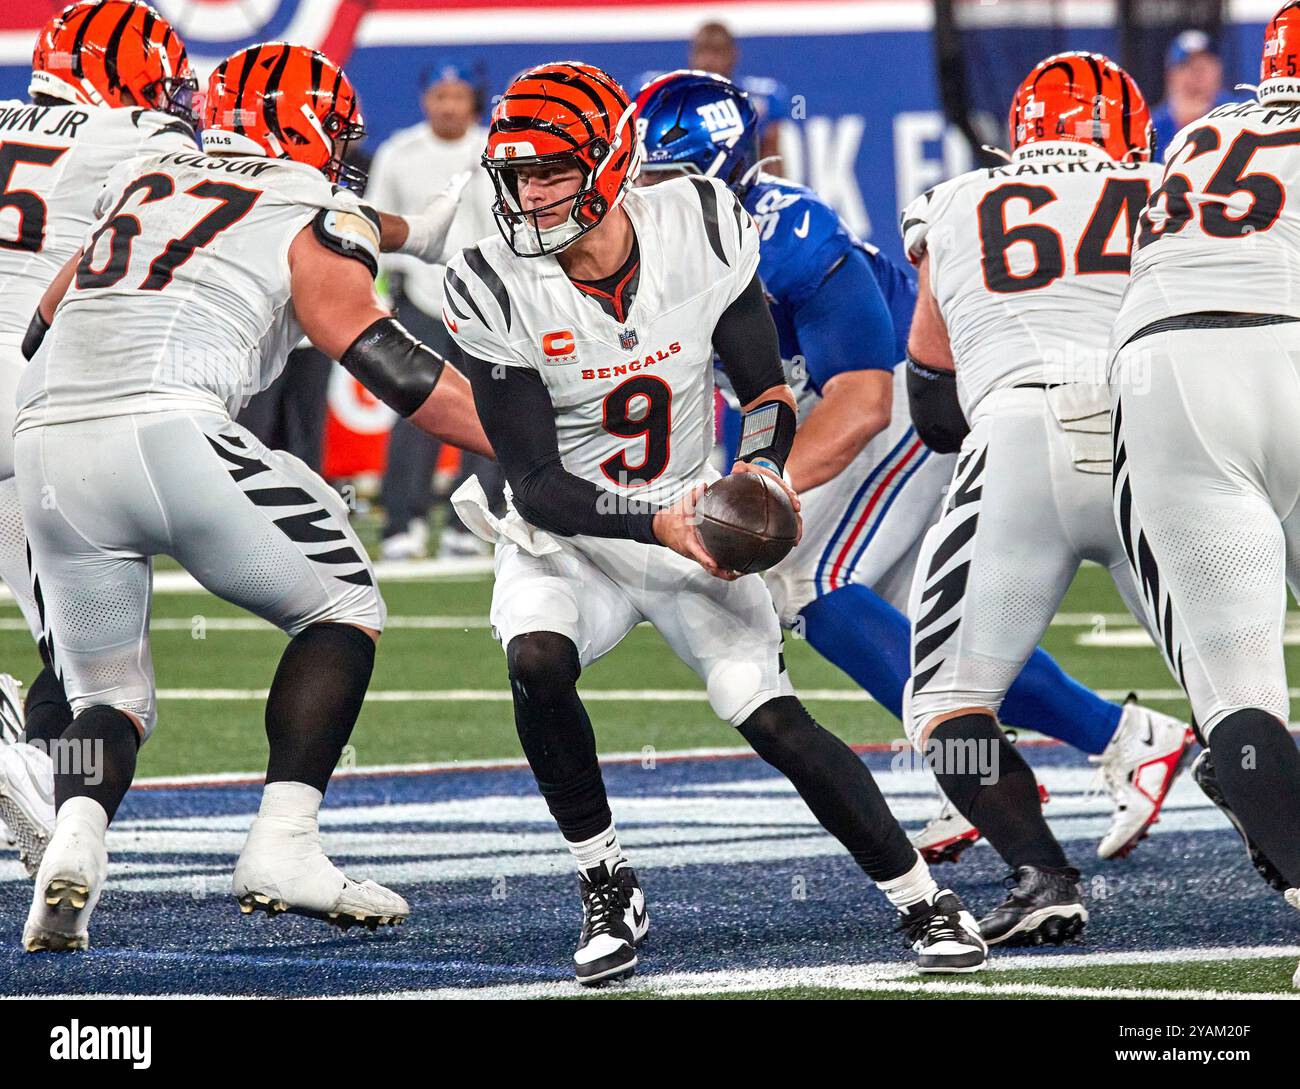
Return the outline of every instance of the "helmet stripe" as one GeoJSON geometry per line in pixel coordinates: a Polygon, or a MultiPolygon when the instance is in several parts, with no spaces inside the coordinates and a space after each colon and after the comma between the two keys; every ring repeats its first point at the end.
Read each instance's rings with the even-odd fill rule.
{"type": "MultiPolygon", "coordinates": [[[[530,94],[508,93],[502,101],[509,103],[528,101],[547,102],[555,102],[569,109],[582,124],[586,131],[588,139],[594,138],[597,134],[591,123],[580,106],[566,99],[552,93],[538,94],[530,94]]],[[[535,120],[531,112],[524,119],[540,128],[544,123],[539,118],[535,120]]]]}
{"type": "MultiPolygon", "coordinates": [[[[111,34],[105,52],[105,65],[109,88],[116,88],[121,86],[118,62],[118,55],[121,50],[123,37],[136,12],[133,7],[127,7],[111,34]]],[[[147,28],[144,37],[147,49],[149,39],[147,28]]]]}
{"type": "Polygon", "coordinates": [[[82,60],[84,43],[90,24],[99,13],[105,9],[101,7],[83,9],[81,21],[74,39],[72,50],[72,74],[78,78],[84,78],[85,74],[82,60]]]}
{"type": "Polygon", "coordinates": [[[236,133],[247,134],[243,119],[245,92],[257,59],[265,46],[259,45],[253,47],[252,51],[244,55],[233,105],[235,110],[234,126],[236,133]]]}
{"type": "Polygon", "coordinates": [[[267,79],[266,87],[263,92],[264,111],[267,127],[279,138],[286,138],[278,117],[278,92],[291,52],[291,46],[284,44],[267,79]]]}

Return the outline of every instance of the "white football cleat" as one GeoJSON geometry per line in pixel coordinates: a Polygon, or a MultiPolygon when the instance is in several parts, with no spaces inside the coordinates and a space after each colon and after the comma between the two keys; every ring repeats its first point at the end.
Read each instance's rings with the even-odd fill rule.
{"type": "Polygon", "coordinates": [[[0,744],[11,744],[21,742],[25,733],[25,719],[23,701],[20,692],[21,682],[8,673],[0,673],[0,744]]]}
{"type": "Polygon", "coordinates": [[[579,871],[579,884],[583,910],[583,921],[578,947],[574,954],[575,976],[578,983],[585,986],[597,986],[633,975],[638,964],[637,949],[647,938],[649,923],[645,897],[634,871],[625,858],[614,863],[612,873],[603,861],[593,868],[579,871]]]}
{"type": "Polygon", "coordinates": [[[54,830],[55,821],[53,764],[48,754],[41,748],[23,742],[0,746],[0,818],[4,822],[11,844],[16,847],[29,876],[35,877],[54,830]]]}
{"type": "Polygon", "coordinates": [[[36,877],[33,900],[23,933],[23,945],[27,952],[55,952],[84,950],[89,947],[88,923],[100,897],[107,875],[107,854],[105,844],[107,816],[97,801],[78,797],[65,802],[36,877]]]}
{"type": "Polygon", "coordinates": [[[956,862],[964,851],[975,844],[981,837],[981,833],[961,814],[946,796],[941,795],[942,803],[940,810],[921,830],[910,837],[910,841],[928,864],[932,865],[943,862],[956,862]]]}
{"type": "Polygon", "coordinates": [[[232,891],[245,915],[259,909],[272,916],[286,912],[320,919],[345,930],[354,925],[363,925],[374,931],[381,925],[402,925],[410,915],[410,907],[402,897],[372,880],[356,881],[343,874],[323,852],[317,820],[311,817],[256,816],[235,869],[232,891]]]}
{"type": "Polygon", "coordinates": [[[897,929],[905,934],[908,942],[918,958],[918,971],[922,973],[968,973],[981,970],[987,963],[988,947],[973,916],[951,890],[940,890],[932,903],[921,902],[900,913],[900,923],[897,929]]]}
{"type": "Polygon", "coordinates": [[[1099,844],[1097,854],[1100,859],[1122,858],[1132,851],[1158,819],[1164,800],[1186,761],[1195,738],[1191,728],[1185,722],[1141,706],[1131,694],[1125,702],[1119,727],[1102,754],[1088,758],[1098,766],[1104,788],[1114,803],[1112,823],[1099,844]]]}

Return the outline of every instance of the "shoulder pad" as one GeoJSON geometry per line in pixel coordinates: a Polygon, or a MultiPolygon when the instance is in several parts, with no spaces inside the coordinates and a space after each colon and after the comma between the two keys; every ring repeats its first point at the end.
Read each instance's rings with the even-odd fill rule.
{"type": "Polygon", "coordinates": [[[329,249],[341,255],[362,261],[373,277],[378,274],[380,247],[380,224],[378,214],[364,204],[358,203],[354,209],[334,208],[322,208],[312,221],[315,238],[329,249]]]}

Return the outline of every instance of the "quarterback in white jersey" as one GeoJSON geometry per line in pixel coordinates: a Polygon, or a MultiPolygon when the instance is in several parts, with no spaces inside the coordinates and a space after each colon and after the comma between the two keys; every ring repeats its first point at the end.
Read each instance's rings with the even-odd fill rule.
{"type": "Polygon", "coordinates": [[[1178,134],[1162,181],[1142,217],[1131,281],[1114,328],[1115,515],[1136,574],[1160,623],[1163,647],[1174,674],[1187,691],[1206,750],[1192,772],[1208,795],[1231,815],[1261,873],[1300,910],[1300,754],[1287,731],[1290,703],[1283,649],[1288,587],[1300,589],[1300,167],[1300,5],[1288,2],[1267,27],[1257,102],[1219,107],[1178,134]]]}
{"type": "Polygon", "coordinates": [[[40,320],[49,326],[20,385],[15,441],[18,484],[43,606],[44,635],[76,716],[60,740],[102,745],[98,779],[55,768],[57,822],[39,871],[24,940],[28,950],[85,948],[88,921],[105,879],[104,831],[131,782],[138,746],[155,725],[155,692],[147,638],[153,555],[170,554],[210,591],[276,624],[291,636],[267,701],[270,758],[262,806],[235,869],[233,890],[244,910],[293,911],[344,925],[400,923],[410,911],[401,897],[372,882],[352,881],[321,850],[316,812],[365,694],[385,613],[372,568],[339,497],[299,460],[263,446],[230,415],[276,376],[303,333],[399,413],[439,437],[490,455],[463,377],[403,330],[380,305],[372,289],[382,234],[381,217],[341,185],[345,145],[363,132],[354,89],[339,68],[313,50],[273,42],[237,53],[214,70],[205,104],[204,151],[140,157],[112,171],[84,246],[62,269],[40,303],[40,320]]]}
{"type": "MultiPolygon", "coordinates": [[[[970,422],[941,514],[922,545],[912,590],[912,675],[905,695],[904,720],[914,744],[928,754],[948,799],[985,835],[1014,871],[1015,892],[979,923],[989,942],[1068,941],[1087,921],[1074,870],[1043,820],[1033,773],[1002,735],[996,718],[1005,694],[1046,630],[1082,559],[1106,565],[1136,616],[1146,615],[1110,514],[1109,394],[1103,378],[1108,336],[1128,275],[1131,232],[1159,173],[1149,165],[1150,121],[1140,93],[1128,75],[1099,54],[1073,53],[1046,58],[1023,81],[1011,109],[1011,162],[941,184],[904,210],[902,226],[908,255],[920,268],[919,296],[909,342],[912,414],[922,438],[936,427],[944,439],[959,431],[962,413],[970,422]],[[954,754],[971,745],[987,749],[1001,770],[991,781],[954,754]],[[955,370],[957,404],[939,398],[955,370]]],[[[1166,789],[1184,749],[1185,727],[1180,726],[1167,762],[1146,764],[1141,788],[1154,797],[1166,789]]]]}
{"type": "Polygon", "coordinates": [[[498,190],[495,212],[503,236],[468,248],[448,264],[445,320],[462,351],[481,420],[512,487],[511,510],[499,521],[462,491],[457,509],[498,547],[491,621],[506,654],[520,739],[541,791],[578,865],[584,920],[575,959],[575,978],[587,986],[633,973],[648,926],[645,897],[620,847],[596,756],[596,738],[575,686],[582,669],[612,649],[639,621],[649,620],[704,682],[711,707],[793,782],[814,813],[897,905],[923,971],[973,971],[984,964],[985,948],[957,897],[939,891],[860,759],[814,722],[793,694],[783,667],[779,621],[762,578],[723,572],[701,544],[693,522],[694,503],[711,477],[713,358],[717,352],[747,413],[737,472],[780,474],[795,435],[795,400],[782,375],[776,332],[758,279],[759,237],[748,214],[720,181],[698,177],[632,190],[639,159],[629,99],[618,84],[594,66],[565,62],[533,68],[515,80],[494,111],[484,162],[498,190]]]}

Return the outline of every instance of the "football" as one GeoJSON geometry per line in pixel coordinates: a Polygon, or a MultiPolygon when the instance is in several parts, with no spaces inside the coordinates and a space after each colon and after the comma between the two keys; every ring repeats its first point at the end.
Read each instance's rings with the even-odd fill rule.
{"type": "Polygon", "coordinates": [[[781,487],[763,473],[742,473],[725,477],[711,484],[697,503],[698,531],[703,544],[721,567],[741,573],[762,572],[780,562],[794,547],[798,539],[799,519],[789,498],[781,487]]]}

